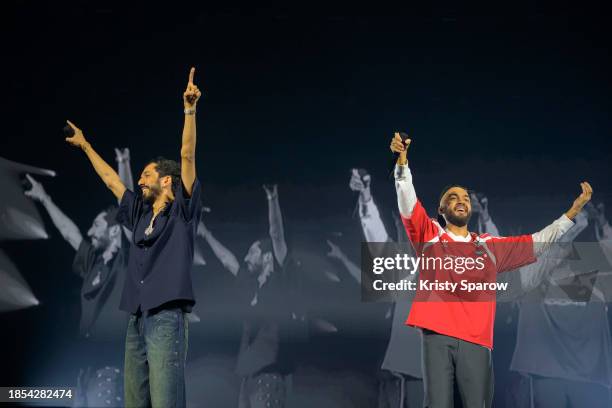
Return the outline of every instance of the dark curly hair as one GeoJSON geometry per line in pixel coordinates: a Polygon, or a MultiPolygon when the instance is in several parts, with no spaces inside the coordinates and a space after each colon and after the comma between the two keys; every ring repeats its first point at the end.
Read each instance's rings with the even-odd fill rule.
{"type": "Polygon", "coordinates": [[[181,171],[179,163],[177,161],[171,160],[160,156],[148,162],[150,164],[152,163],[156,165],[156,170],[160,177],[171,176],[172,184],[172,188],[173,192],[176,192],[181,182],[181,171]]]}
{"type": "Polygon", "coordinates": [[[105,214],[105,219],[107,223],[107,227],[109,228],[115,225],[118,225],[119,223],[117,219],[118,211],[118,207],[114,205],[109,205],[109,206],[105,208],[102,212],[106,213],[105,214]]]}
{"type": "Polygon", "coordinates": [[[472,191],[466,187],[462,185],[458,184],[450,184],[446,186],[445,186],[441,193],[440,192],[439,201],[441,201],[445,194],[452,188],[457,187],[461,188],[465,190],[470,194],[472,191]]]}
{"type": "Polygon", "coordinates": [[[258,240],[260,244],[260,248],[262,255],[263,255],[268,252],[274,253],[273,252],[273,246],[271,238],[269,236],[265,236],[263,237],[262,237],[258,240]]]}

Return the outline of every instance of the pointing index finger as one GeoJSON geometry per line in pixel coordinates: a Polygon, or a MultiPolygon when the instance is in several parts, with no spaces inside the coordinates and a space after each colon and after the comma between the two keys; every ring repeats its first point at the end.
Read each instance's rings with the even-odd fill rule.
{"type": "Polygon", "coordinates": [[[190,69],[189,78],[189,83],[192,84],[193,84],[194,77],[195,73],[195,67],[193,67],[190,69]]]}

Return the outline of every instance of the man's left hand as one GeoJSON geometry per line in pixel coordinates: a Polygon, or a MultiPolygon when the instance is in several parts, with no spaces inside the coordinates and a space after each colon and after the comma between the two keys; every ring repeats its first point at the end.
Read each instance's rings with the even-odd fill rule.
{"type": "Polygon", "coordinates": [[[593,190],[589,183],[585,181],[580,183],[582,191],[580,195],[575,199],[573,204],[571,208],[566,212],[566,216],[571,219],[574,219],[576,216],[591,199],[593,190]]]}
{"type": "Polygon", "coordinates": [[[195,108],[198,101],[201,96],[201,92],[198,88],[194,83],[195,68],[192,67],[189,74],[189,78],[187,86],[185,91],[183,95],[184,105],[185,109],[191,109],[195,108]]]}

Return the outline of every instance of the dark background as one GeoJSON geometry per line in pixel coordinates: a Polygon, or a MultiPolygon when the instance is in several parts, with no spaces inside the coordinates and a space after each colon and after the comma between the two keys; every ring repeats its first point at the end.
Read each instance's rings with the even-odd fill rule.
{"type": "MultiPolygon", "coordinates": [[[[250,242],[267,231],[266,206],[262,183],[277,182],[290,243],[326,251],[322,238],[339,231],[338,243],[356,260],[359,249],[359,221],[353,215],[356,196],[348,188],[351,167],[366,167],[373,175],[373,192],[392,235],[391,210],[396,207],[393,185],[386,179],[389,141],[394,130],[406,130],[414,137],[409,157],[419,198],[432,209],[441,187],[455,181],[489,195],[491,211],[503,233],[531,231],[543,227],[567,209],[579,191],[579,181],[589,180],[595,189],[594,201],[612,205],[611,151],[609,18],[600,6],[577,8],[564,3],[507,2],[502,5],[459,6],[437,2],[435,6],[407,5],[400,8],[371,5],[367,8],[309,4],[305,6],[246,6],[198,5],[178,2],[135,7],[105,2],[50,4],[11,1],[2,13],[2,158],[56,170],[56,179],[43,179],[46,191],[85,232],[94,216],[113,200],[80,152],[64,143],[61,131],[66,118],[76,123],[99,153],[113,163],[113,147],[130,147],[135,180],[148,159],[160,155],[178,158],[183,115],[181,98],[190,66],[196,66],[196,83],[205,93],[198,106],[198,174],[204,186],[204,203],[213,209],[206,223],[241,259],[250,242]]],[[[45,216],[49,241],[2,243],[42,303],[37,308],[0,315],[2,334],[0,385],[30,385],[66,380],[45,374],[63,359],[54,353],[77,337],[80,280],[69,272],[73,252],[45,216]]],[[[345,316],[339,334],[313,340],[323,349],[337,350],[334,366],[349,366],[374,373],[384,351],[389,329],[364,305],[359,305],[357,283],[349,282],[332,293],[345,316]]],[[[216,300],[228,278],[210,256],[199,300],[205,305],[200,343],[210,350],[233,353],[238,330],[224,319],[216,300]],[[231,330],[213,330],[227,323],[231,330]]],[[[497,337],[501,350],[508,339],[497,337]]],[[[330,297],[322,292],[314,303],[330,297]]]]}

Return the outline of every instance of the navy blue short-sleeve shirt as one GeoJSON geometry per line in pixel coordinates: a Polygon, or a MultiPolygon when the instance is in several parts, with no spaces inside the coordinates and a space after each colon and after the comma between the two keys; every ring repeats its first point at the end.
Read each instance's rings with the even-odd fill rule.
{"type": "Polygon", "coordinates": [[[197,178],[193,184],[191,197],[187,196],[181,182],[175,193],[175,200],[158,214],[154,221],[152,233],[144,234],[153,216],[152,207],[143,201],[141,189],[134,192],[126,190],[121,200],[117,217],[118,222],[133,232],[129,255],[128,269],[120,304],[120,309],[135,314],[138,310],[147,311],[171,301],[184,301],[192,307],[195,302],[192,286],[191,275],[194,250],[194,243],[201,207],[201,187],[197,178]]]}

